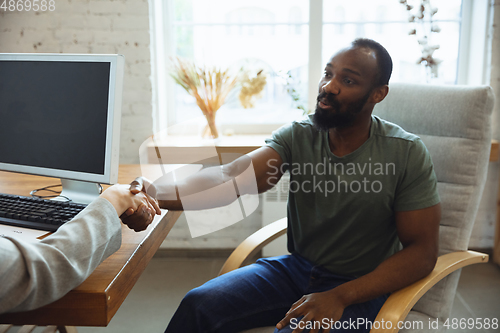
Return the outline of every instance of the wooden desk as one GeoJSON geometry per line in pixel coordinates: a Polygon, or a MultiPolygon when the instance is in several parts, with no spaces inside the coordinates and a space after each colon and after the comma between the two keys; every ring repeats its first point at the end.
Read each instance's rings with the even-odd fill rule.
{"type": "MultiPolygon", "coordinates": [[[[0,323],[17,324],[83,326],[106,326],[110,321],[173,226],[182,212],[164,211],[161,216],[157,216],[147,230],[137,233],[122,225],[122,244],[119,250],[107,259],[78,287],[56,302],[32,311],[0,315],[0,323]]],[[[4,172],[0,172],[0,192],[21,195],[28,195],[31,190],[45,186],[59,183],[58,179],[4,172]]],[[[119,183],[129,183],[137,176],[141,174],[140,165],[121,165],[119,171],[119,183]]]]}

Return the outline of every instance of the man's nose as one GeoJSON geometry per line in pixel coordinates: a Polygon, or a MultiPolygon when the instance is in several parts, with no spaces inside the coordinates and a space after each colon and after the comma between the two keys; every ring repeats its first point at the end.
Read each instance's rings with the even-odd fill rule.
{"type": "Polygon", "coordinates": [[[336,80],[333,79],[329,81],[324,83],[324,84],[322,87],[322,91],[328,93],[330,93],[336,95],[339,93],[340,89],[336,81],[336,80]]]}

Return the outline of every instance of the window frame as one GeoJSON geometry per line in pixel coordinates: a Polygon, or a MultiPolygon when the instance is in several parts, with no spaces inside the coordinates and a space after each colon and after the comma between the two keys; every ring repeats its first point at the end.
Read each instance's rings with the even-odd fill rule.
{"type": "MultiPolygon", "coordinates": [[[[156,133],[166,129],[168,134],[176,134],[168,131],[168,126],[175,124],[174,82],[168,76],[165,59],[174,56],[173,43],[173,32],[169,28],[168,21],[173,19],[173,8],[171,0],[149,0],[150,16],[150,42],[152,74],[151,76],[152,88],[153,131],[156,133]]],[[[460,33],[457,75],[457,84],[477,85],[489,83],[489,76],[488,69],[490,64],[491,44],[491,36],[489,32],[493,13],[491,0],[462,0],[462,6],[460,24],[460,33]]],[[[323,72],[322,55],[323,15],[323,0],[309,0],[309,32],[308,95],[313,96],[317,95],[319,81],[323,72]]],[[[269,133],[283,124],[273,124],[259,125],[257,129],[255,124],[231,124],[236,134],[269,133]]],[[[308,109],[315,109],[315,98],[308,98],[308,109]]],[[[399,5],[396,0],[394,5],[399,5]]]]}

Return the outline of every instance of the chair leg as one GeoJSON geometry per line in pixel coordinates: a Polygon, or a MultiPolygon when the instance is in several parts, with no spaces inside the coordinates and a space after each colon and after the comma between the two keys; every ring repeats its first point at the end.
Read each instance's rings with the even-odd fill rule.
{"type": "Polygon", "coordinates": [[[3,324],[1,325],[0,326],[0,333],[4,333],[8,332],[9,329],[13,327],[13,325],[9,324],[3,324]]]}
{"type": "Polygon", "coordinates": [[[73,326],[58,326],[57,329],[58,329],[60,333],[78,333],[77,328],[73,326]]]}
{"type": "Polygon", "coordinates": [[[18,331],[18,333],[31,333],[36,327],[36,325],[25,325],[21,327],[18,331]]]}

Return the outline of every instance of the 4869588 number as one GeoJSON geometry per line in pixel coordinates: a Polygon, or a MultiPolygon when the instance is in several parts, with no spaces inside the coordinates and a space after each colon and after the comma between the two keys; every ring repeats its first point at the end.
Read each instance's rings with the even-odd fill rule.
{"type": "Polygon", "coordinates": [[[17,11],[19,12],[24,11],[53,11],[56,9],[56,5],[55,0],[3,0],[0,6],[0,10],[7,11],[12,11],[10,12],[17,11]]]}
{"type": "Polygon", "coordinates": [[[453,319],[448,318],[443,325],[447,329],[465,329],[478,330],[484,329],[486,330],[493,329],[495,330],[499,328],[499,322],[498,318],[467,318],[451,318],[453,319]]]}

